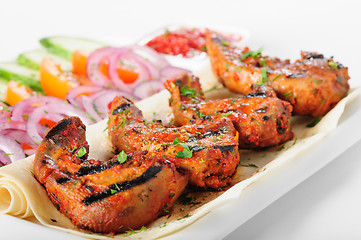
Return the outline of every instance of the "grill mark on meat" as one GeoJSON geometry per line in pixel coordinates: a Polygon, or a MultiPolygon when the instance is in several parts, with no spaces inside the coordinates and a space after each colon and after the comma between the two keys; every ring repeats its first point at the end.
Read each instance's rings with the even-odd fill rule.
{"type": "Polygon", "coordinates": [[[71,120],[67,118],[64,119],[55,126],[48,132],[44,138],[46,139],[50,139],[51,138],[58,133],[64,130],[67,126],[71,124],[71,120]]]}
{"type": "Polygon", "coordinates": [[[194,146],[189,149],[193,152],[193,153],[198,152],[207,148],[206,146],[202,146],[198,145],[200,146],[194,146]]]}
{"type": "Polygon", "coordinates": [[[113,110],[112,115],[114,115],[118,114],[123,111],[129,108],[131,105],[130,103],[123,103],[123,104],[119,106],[113,110]]]}
{"type": "Polygon", "coordinates": [[[63,184],[68,182],[72,180],[71,178],[65,177],[61,177],[57,179],[56,178],[56,182],[59,184],[63,184]]]}
{"type": "Polygon", "coordinates": [[[142,175],[130,181],[127,181],[110,185],[108,189],[102,192],[95,194],[89,196],[82,200],[83,205],[89,205],[95,202],[99,201],[117,193],[125,191],[131,188],[145,183],[156,176],[162,169],[162,166],[152,166],[147,169],[142,175]]]}
{"type": "Polygon", "coordinates": [[[230,151],[229,152],[233,151],[233,149],[237,146],[235,145],[227,145],[223,146],[213,146],[214,149],[219,149],[222,153],[226,151],[230,151]]]}
{"type": "Polygon", "coordinates": [[[301,73],[299,74],[293,74],[285,76],[288,78],[298,78],[307,77],[308,75],[309,74],[301,73]]]}
{"type": "MultiPolygon", "coordinates": [[[[106,165],[99,165],[83,166],[76,172],[76,176],[80,177],[82,176],[94,174],[99,173],[106,170],[111,168],[121,163],[118,162],[112,162],[106,165]]],[[[128,158],[127,159],[128,161],[128,158]]]]}

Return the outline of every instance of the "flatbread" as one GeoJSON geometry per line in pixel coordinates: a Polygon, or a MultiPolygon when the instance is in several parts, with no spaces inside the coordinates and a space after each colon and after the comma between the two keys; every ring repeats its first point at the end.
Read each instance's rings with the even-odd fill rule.
{"type": "MultiPolygon", "coordinates": [[[[314,127],[309,128],[305,126],[313,120],[308,117],[292,117],[292,128],[295,135],[294,139],[282,145],[262,151],[241,150],[241,162],[233,179],[235,184],[230,189],[211,192],[193,192],[189,189],[182,199],[177,201],[173,209],[169,214],[158,219],[143,229],[113,236],[89,233],[75,228],[68,218],[55,209],[48,197],[44,188],[37,181],[32,174],[34,155],[7,166],[0,168],[0,213],[7,214],[86,238],[95,239],[153,239],[168,235],[180,230],[202,217],[214,209],[232,199],[239,197],[244,189],[263,175],[267,171],[271,171],[286,162],[291,162],[295,156],[299,156],[317,142],[321,141],[330,132],[335,129],[345,109],[353,100],[361,98],[361,88],[350,90],[349,94],[314,127]]],[[[113,149],[106,130],[108,120],[104,120],[96,124],[87,127],[87,137],[90,147],[89,158],[106,160],[112,156],[113,149]]],[[[146,120],[160,119],[167,124],[172,123],[172,110],[168,105],[169,93],[165,90],[135,104],[142,110],[146,120]]],[[[214,98],[233,95],[218,85],[214,77],[202,76],[201,81],[203,89],[206,90],[216,86],[221,89],[210,92],[207,97],[214,98]],[[207,78],[206,82],[202,81],[207,78]]]]}

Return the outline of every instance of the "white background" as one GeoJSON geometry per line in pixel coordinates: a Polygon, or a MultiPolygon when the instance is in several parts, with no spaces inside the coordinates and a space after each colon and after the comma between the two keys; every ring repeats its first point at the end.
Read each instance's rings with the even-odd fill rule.
{"type": "MultiPolygon", "coordinates": [[[[294,59],[298,57],[300,50],[316,51],[335,58],[349,68],[351,86],[361,86],[361,47],[361,4],[357,1],[334,0],[322,1],[311,0],[297,1],[250,1],[229,1],[225,0],[197,1],[193,0],[171,1],[138,0],[134,1],[121,0],[85,1],[68,0],[56,1],[38,1],[0,0],[0,61],[9,61],[15,59],[18,53],[38,47],[38,40],[43,37],[57,35],[88,37],[96,39],[120,39],[124,38],[137,40],[145,34],[165,25],[177,23],[186,23],[205,24],[209,26],[222,25],[248,29],[251,35],[249,45],[256,47],[263,47],[267,54],[294,59]]],[[[361,213],[361,142],[359,142],[322,169],[263,210],[226,237],[227,240],[244,239],[361,239],[360,217],[361,213]]],[[[42,228],[29,228],[42,236],[42,228]]],[[[342,141],[349,136],[342,136],[338,141],[342,141]]],[[[226,222],[219,222],[221,227],[226,222]]],[[[12,225],[18,224],[15,219],[12,225]]],[[[0,231],[0,239],[4,234],[0,231]]],[[[360,129],[359,125],[353,127],[360,129]]]]}

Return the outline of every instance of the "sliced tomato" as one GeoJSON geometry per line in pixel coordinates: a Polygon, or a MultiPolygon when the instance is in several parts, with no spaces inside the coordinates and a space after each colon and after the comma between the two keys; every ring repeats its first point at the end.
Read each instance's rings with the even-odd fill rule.
{"type": "Polygon", "coordinates": [[[89,55],[89,53],[83,50],[75,50],[72,55],[72,61],[73,73],[78,75],[81,76],[87,76],[87,72],[86,68],[87,64],[87,59],[89,55]]]}
{"type": "Polygon", "coordinates": [[[39,120],[39,124],[43,125],[44,126],[49,128],[53,127],[56,123],[56,122],[46,118],[42,118],[39,120]]]}
{"type": "Polygon", "coordinates": [[[108,71],[108,66],[109,66],[107,61],[104,59],[103,58],[100,62],[100,67],[99,69],[101,73],[109,79],[110,79],[108,71]]]}
{"type": "Polygon", "coordinates": [[[7,86],[6,97],[5,101],[10,105],[13,106],[17,104],[19,102],[36,94],[35,93],[35,92],[29,88],[22,84],[14,81],[9,81],[7,86]]]}
{"type": "Polygon", "coordinates": [[[127,84],[130,84],[134,82],[138,79],[139,73],[136,72],[131,69],[127,68],[123,66],[118,66],[118,68],[117,70],[119,78],[122,79],[123,82],[127,84]]]}
{"type": "Polygon", "coordinates": [[[77,76],[73,74],[69,73],[66,74],[62,72],[60,66],[51,60],[46,58],[41,61],[39,72],[40,72],[40,82],[42,87],[44,91],[47,95],[56,97],[62,99],[66,99],[67,92],[74,87],[78,86],[79,84],[77,81],[77,76]]]}
{"type": "Polygon", "coordinates": [[[21,146],[23,150],[29,150],[35,148],[30,145],[26,143],[22,143],[21,146]]]}

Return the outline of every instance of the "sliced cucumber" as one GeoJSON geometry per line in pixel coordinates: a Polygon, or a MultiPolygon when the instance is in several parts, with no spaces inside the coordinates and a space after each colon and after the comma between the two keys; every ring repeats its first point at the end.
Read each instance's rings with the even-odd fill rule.
{"type": "Polygon", "coordinates": [[[0,79],[0,101],[3,101],[4,102],[6,97],[7,85],[9,81],[7,79],[1,78],[0,79]]]}
{"type": "Polygon", "coordinates": [[[38,71],[25,67],[14,62],[11,62],[7,63],[0,63],[0,77],[1,77],[7,80],[14,80],[20,82],[25,85],[37,91],[42,91],[41,85],[39,79],[39,75],[38,71]]]}
{"type": "Polygon", "coordinates": [[[106,44],[99,42],[91,40],[79,38],[59,36],[55,36],[57,37],[53,37],[45,38],[41,39],[40,42],[48,51],[52,53],[62,57],[68,60],[71,60],[73,51],[78,49],[80,50],[84,50],[90,52],[95,50],[96,49],[106,46],[106,44]]]}
{"type": "Polygon", "coordinates": [[[40,65],[41,61],[45,58],[48,58],[61,65],[61,69],[64,71],[71,71],[72,69],[71,62],[63,58],[49,52],[45,49],[40,49],[28,52],[19,55],[17,59],[17,62],[21,65],[31,68],[35,70],[39,70],[40,65]]]}

